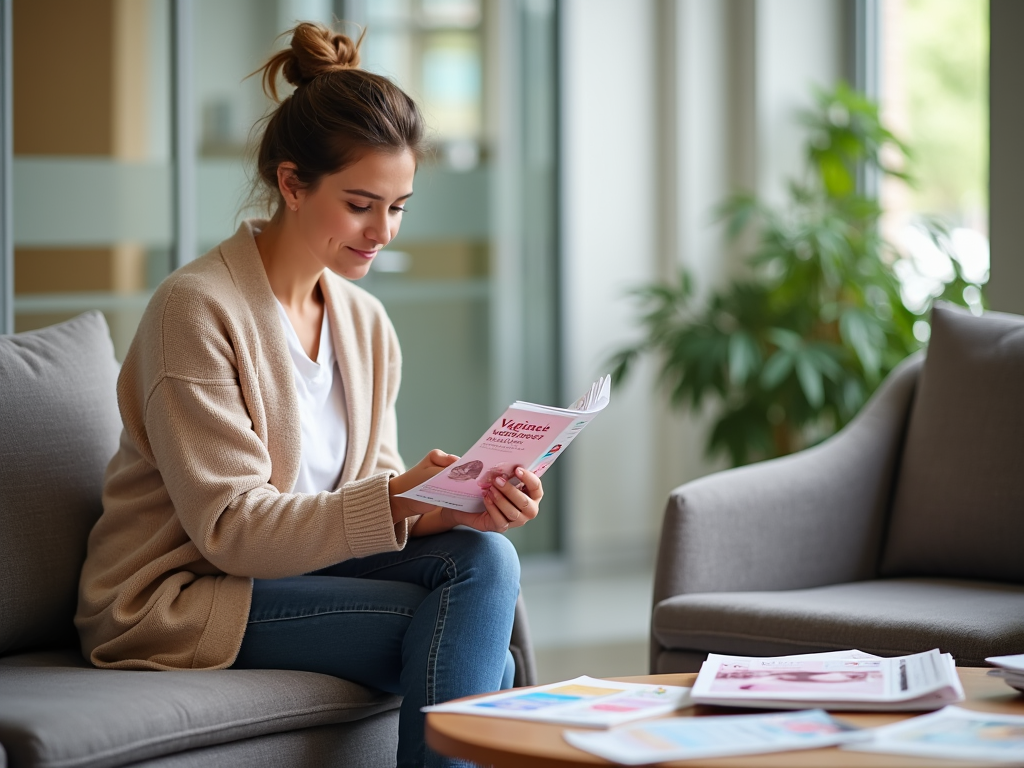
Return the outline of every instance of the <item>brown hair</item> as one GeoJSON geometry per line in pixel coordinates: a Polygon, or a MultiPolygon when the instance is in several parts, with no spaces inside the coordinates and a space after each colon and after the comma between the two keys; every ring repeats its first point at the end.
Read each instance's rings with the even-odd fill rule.
{"type": "Polygon", "coordinates": [[[423,134],[422,119],[415,102],[388,78],[359,69],[359,49],[364,35],[356,41],[321,24],[302,22],[291,30],[290,46],[272,56],[260,70],[264,92],[279,104],[266,119],[255,155],[256,175],[252,197],[263,200],[270,209],[281,202],[276,171],[282,162],[295,163],[297,179],[304,187],[314,188],[325,175],[337,172],[360,158],[368,150],[391,152],[412,151],[418,161],[423,155],[423,134]],[[280,75],[296,89],[282,100],[278,97],[277,80],[280,75]]]}

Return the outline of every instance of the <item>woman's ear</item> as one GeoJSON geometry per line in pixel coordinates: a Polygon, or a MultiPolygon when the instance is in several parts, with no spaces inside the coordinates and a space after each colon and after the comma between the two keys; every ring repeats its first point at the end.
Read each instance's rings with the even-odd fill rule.
{"type": "Polygon", "coordinates": [[[304,188],[297,174],[297,166],[290,162],[283,162],[278,165],[277,172],[277,179],[279,191],[286,207],[292,211],[296,211],[301,201],[304,188]]]}

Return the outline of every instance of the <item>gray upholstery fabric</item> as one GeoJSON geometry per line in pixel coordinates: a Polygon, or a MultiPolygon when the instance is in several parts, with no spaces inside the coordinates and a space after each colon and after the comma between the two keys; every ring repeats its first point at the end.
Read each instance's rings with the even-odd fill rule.
{"type": "Polygon", "coordinates": [[[74,652],[43,652],[0,659],[0,736],[13,766],[20,768],[99,768],[119,765],[279,732],[355,720],[398,708],[401,699],[325,675],[277,670],[247,670],[151,672],[92,669],[74,652]]]}
{"type": "Polygon", "coordinates": [[[653,661],[651,669],[652,674],[688,673],[699,672],[701,667],[707,656],[706,652],[671,650],[659,650],[653,661]]]}
{"type": "Polygon", "coordinates": [[[537,685],[536,663],[529,631],[529,625],[524,601],[521,594],[517,600],[515,611],[515,617],[510,644],[510,648],[516,667],[513,683],[515,687],[537,685]]]}
{"type": "Polygon", "coordinates": [[[391,710],[354,722],[311,728],[265,736],[184,752],[164,758],[132,764],[129,768],[269,768],[322,768],[329,766],[360,768],[393,768],[396,763],[398,710],[391,710]]]}
{"type": "Polygon", "coordinates": [[[62,324],[29,333],[0,337],[0,564],[0,654],[57,642],[77,642],[71,620],[75,608],[78,580],[88,534],[101,509],[101,490],[106,464],[115,452],[121,425],[115,394],[117,367],[105,320],[99,312],[91,312],[62,324]]]}
{"type": "Polygon", "coordinates": [[[1024,317],[990,312],[978,318],[963,310],[941,304],[933,310],[931,340],[911,414],[881,572],[889,576],[910,575],[947,576],[1024,583],[1024,557],[1019,546],[1024,539],[1024,317]]]}
{"type": "Polygon", "coordinates": [[[794,455],[708,476],[675,489],[669,498],[663,524],[654,585],[654,602],[683,593],[793,589],[872,578],[876,573],[882,530],[890,499],[893,476],[908,408],[922,357],[913,356],[896,369],[862,411],[844,430],[819,446],[794,455]]]}
{"type": "Polygon", "coordinates": [[[663,648],[757,656],[778,655],[856,648],[888,657],[938,648],[953,655],[960,665],[984,665],[985,656],[1018,653],[1024,648],[1024,590],[1022,586],[975,581],[932,579],[882,579],[801,590],[682,595],[663,600],[655,609],[652,622],[653,633],[663,648]]]}

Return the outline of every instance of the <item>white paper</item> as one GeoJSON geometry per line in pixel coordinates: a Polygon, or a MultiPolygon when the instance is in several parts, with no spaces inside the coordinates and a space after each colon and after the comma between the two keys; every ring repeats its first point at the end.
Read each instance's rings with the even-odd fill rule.
{"type": "Polygon", "coordinates": [[[710,655],[703,665],[693,688],[694,703],[765,708],[792,709],[811,707],[848,710],[905,711],[936,709],[965,698],[951,655],[933,650],[925,653],[895,658],[881,658],[858,652],[836,652],[764,658],[710,655]]]}
{"type": "Polygon", "coordinates": [[[459,460],[433,477],[399,496],[472,513],[485,512],[483,494],[499,476],[517,485],[514,474],[515,468],[524,467],[538,476],[542,476],[586,426],[610,402],[610,376],[606,375],[594,382],[589,390],[568,408],[559,408],[518,401],[512,404],[459,460]]]}
{"type": "Polygon", "coordinates": [[[1024,654],[1018,654],[1014,655],[987,657],[986,661],[998,667],[1020,673],[1024,673],[1024,654]]]}
{"type": "Polygon", "coordinates": [[[971,711],[949,705],[940,711],[870,730],[870,740],[843,747],[852,750],[948,759],[997,761],[1018,764],[1024,762],[1024,717],[971,711]]]}
{"type": "Polygon", "coordinates": [[[862,737],[862,732],[819,710],[767,714],[700,717],[681,717],[656,720],[603,732],[566,732],[563,737],[573,746],[611,761],[628,765],[638,765],[675,760],[773,752],[828,747],[862,737]]]}
{"type": "Polygon", "coordinates": [[[526,720],[594,728],[605,728],[643,718],[665,715],[689,705],[690,688],[608,681],[582,676],[571,680],[525,689],[516,689],[463,702],[453,702],[421,708],[425,712],[444,712],[526,720]]]}

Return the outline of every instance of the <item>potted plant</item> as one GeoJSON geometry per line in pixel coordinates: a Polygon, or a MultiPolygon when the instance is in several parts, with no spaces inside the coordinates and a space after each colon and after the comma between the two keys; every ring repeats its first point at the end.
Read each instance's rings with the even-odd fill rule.
{"type": "MultiPolygon", "coordinates": [[[[877,106],[842,83],[833,90],[816,93],[816,108],[800,115],[808,130],[805,176],[789,183],[787,205],[776,209],[749,194],[736,194],[718,208],[731,239],[749,232],[755,245],[746,258],[745,274],[700,302],[695,298],[692,281],[685,270],[674,284],[657,283],[637,289],[644,335],[639,342],[619,351],[613,359],[613,382],[621,384],[637,356],[653,353],[660,361],[659,384],[667,389],[671,405],[696,409],[715,402],[715,418],[706,446],[708,454],[726,454],[735,465],[794,452],[834,432],[850,421],[888,372],[922,343],[914,334],[929,306],[916,313],[905,307],[893,265],[901,254],[881,236],[879,202],[857,188],[858,168],[906,179],[907,148],[881,124],[877,106]]],[[[940,297],[960,303],[981,287],[969,283],[951,249],[949,233],[939,221],[921,222],[936,246],[950,256],[954,274],[940,297]]]]}

